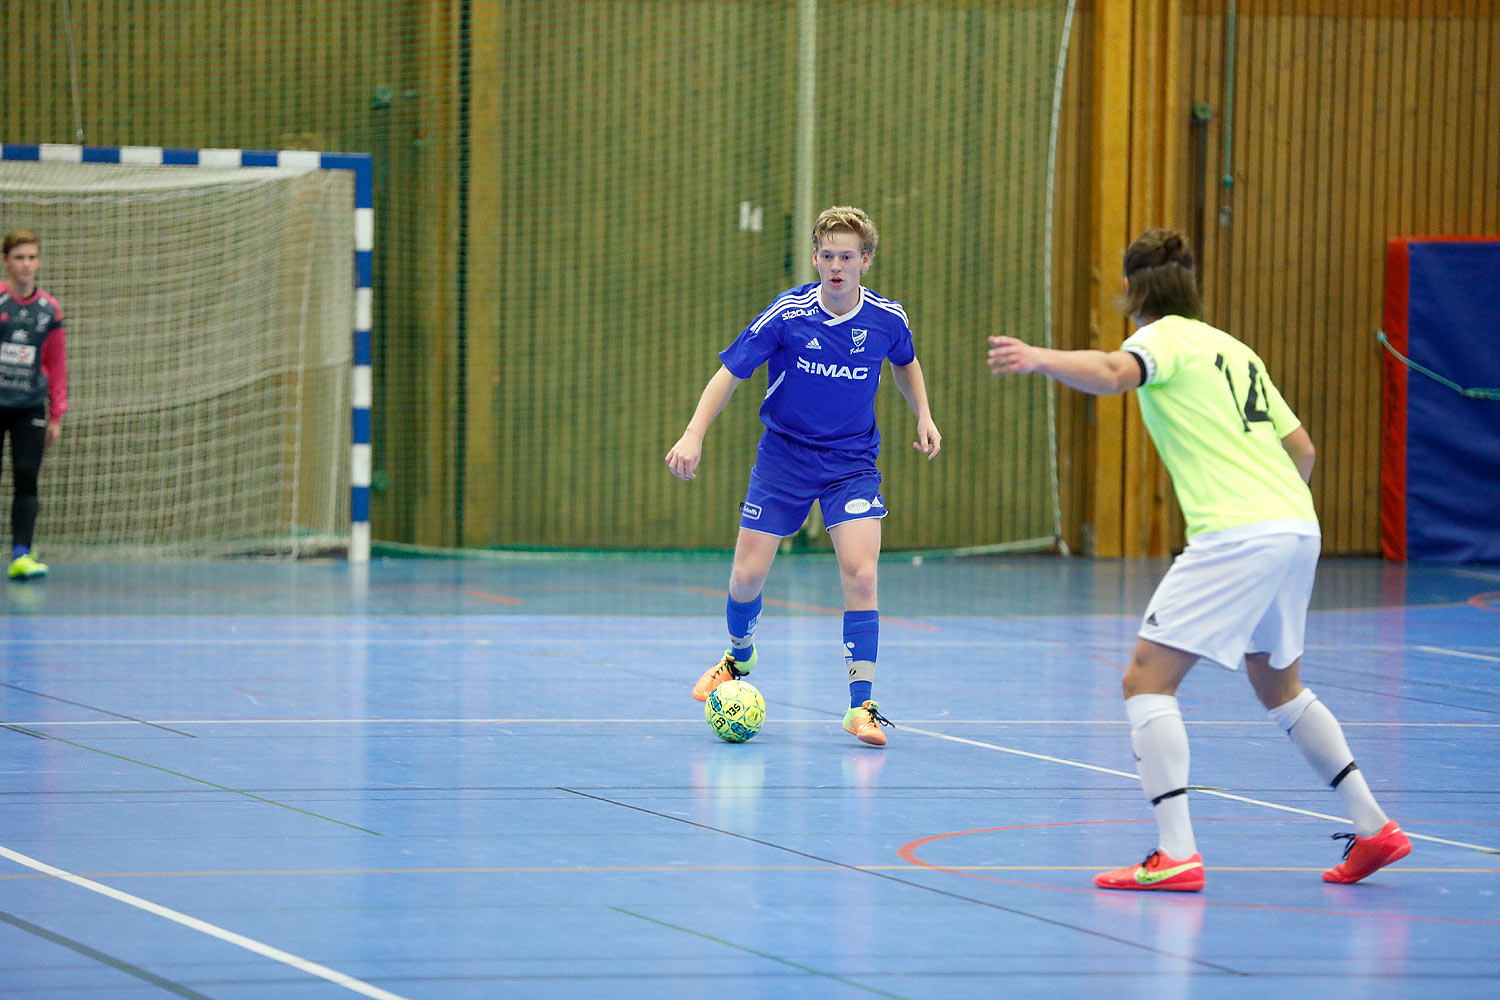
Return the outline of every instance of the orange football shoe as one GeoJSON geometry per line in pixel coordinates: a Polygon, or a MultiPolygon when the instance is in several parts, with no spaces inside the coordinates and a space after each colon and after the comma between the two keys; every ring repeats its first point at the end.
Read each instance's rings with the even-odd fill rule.
{"type": "Polygon", "coordinates": [[[699,702],[705,702],[712,691],[723,683],[745,677],[754,667],[758,658],[758,651],[753,651],[748,661],[741,665],[733,658],[731,650],[726,650],[721,659],[700,677],[692,689],[692,697],[699,702]]]}
{"type": "Polygon", "coordinates": [[[854,735],[863,742],[875,746],[886,746],[887,738],[880,728],[881,725],[894,726],[894,724],[880,714],[876,701],[866,700],[861,706],[849,708],[843,720],[843,729],[854,735]]]}

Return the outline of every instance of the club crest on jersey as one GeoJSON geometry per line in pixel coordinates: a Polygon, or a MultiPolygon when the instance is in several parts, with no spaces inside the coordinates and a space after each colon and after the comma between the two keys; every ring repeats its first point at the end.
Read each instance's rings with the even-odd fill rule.
{"type": "Polygon", "coordinates": [[[869,331],[866,329],[852,329],[853,348],[850,353],[858,353],[863,352],[865,344],[869,331]]]}
{"type": "Polygon", "coordinates": [[[868,378],[870,373],[870,368],[865,366],[852,367],[848,365],[840,365],[833,363],[812,362],[799,356],[797,360],[797,366],[798,370],[814,375],[837,379],[864,380],[868,378]]]}

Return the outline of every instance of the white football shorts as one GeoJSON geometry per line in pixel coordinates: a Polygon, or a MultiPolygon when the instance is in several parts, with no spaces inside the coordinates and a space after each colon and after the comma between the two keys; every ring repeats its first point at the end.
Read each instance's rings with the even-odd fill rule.
{"type": "Polygon", "coordinates": [[[1247,653],[1269,653],[1271,667],[1284,670],[1303,654],[1307,612],[1321,544],[1316,523],[1278,520],[1196,535],[1173,563],[1152,597],[1137,634],[1142,638],[1201,656],[1231,669],[1239,669],[1247,653]]]}

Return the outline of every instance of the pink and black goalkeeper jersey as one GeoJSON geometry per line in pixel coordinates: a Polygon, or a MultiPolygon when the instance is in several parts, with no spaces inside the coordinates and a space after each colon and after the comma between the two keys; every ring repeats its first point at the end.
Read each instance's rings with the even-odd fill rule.
{"type": "Polygon", "coordinates": [[[38,287],[26,298],[18,298],[5,283],[0,283],[0,408],[28,408],[49,403],[49,420],[58,422],[67,409],[67,377],[64,322],[61,308],[56,299],[38,287]]]}

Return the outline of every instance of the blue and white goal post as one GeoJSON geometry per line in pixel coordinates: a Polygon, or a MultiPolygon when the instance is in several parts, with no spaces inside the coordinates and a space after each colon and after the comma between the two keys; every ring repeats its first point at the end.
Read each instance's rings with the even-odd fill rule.
{"type": "Polygon", "coordinates": [[[210,148],[194,149],[130,146],[117,147],[49,144],[4,144],[0,146],[0,160],[48,162],[58,164],[114,164],[140,167],[285,168],[303,171],[350,171],[353,179],[353,260],[352,376],[349,391],[352,406],[349,457],[349,531],[347,557],[350,563],[368,563],[371,544],[370,525],[372,362],[372,265],[374,222],[372,161],[369,154],[320,152],[296,150],[264,151],[210,148]]]}

